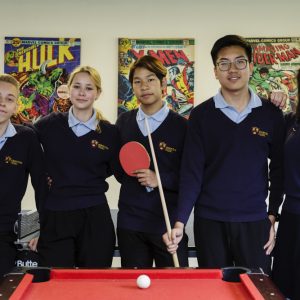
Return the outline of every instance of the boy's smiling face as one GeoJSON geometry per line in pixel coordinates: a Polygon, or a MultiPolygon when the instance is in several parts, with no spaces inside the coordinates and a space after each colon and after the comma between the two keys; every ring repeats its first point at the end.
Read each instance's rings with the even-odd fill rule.
{"type": "Polygon", "coordinates": [[[135,94],[138,99],[141,103],[143,107],[147,107],[158,108],[155,110],[159,110],[162,106],[162,97],[163,91],[166,85],[165,77],[162,81],[162,84],[156,74],[152,72],[145,68],[137,68],[134,73],[132,86],[135,94]]]}
{"type": "Polygon", "coordinates": [[[217,64],[221,62],[230,62],[231,64],[229,70],[225,71],[221,71],[217,65],[214,69],[215,73],[216,79],[218,79],[221,85],[222,90],[225,90],[229,92],[235,92],[244,90],[248,90],[248,82],[252,73],[253,68],[253,64],[248,62],[245,68],[241,69],[236,68],[234,62],[241,59],[249,61],[248,60],[245,50],[239,46],[228,46],[230,47],[225,47],[219,51],[217,60],[217,64]]]}
{"type": "Polygon", "coordinates": [[[16,87],[12,84],[8,82],[0,81],[0,125],[4,125],[8,123],[12,115],[17,112],[17,107],[18,91],[16,87]]]}

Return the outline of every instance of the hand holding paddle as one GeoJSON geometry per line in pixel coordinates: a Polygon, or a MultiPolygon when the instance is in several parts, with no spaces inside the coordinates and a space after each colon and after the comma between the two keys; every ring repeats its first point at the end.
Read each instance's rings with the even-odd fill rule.
{"type": "Polygon", "coordinates": [[[149,169],[150,165],[150,157],[147,151],[144,146],[140,143],[135,141],[131,141],[123,145],[120,151],[119,156],[120,162],[122,167],[126,173],[127,175],[136,177],[138,175],[134,172],[137,170],[144,169],[149,169]]]}

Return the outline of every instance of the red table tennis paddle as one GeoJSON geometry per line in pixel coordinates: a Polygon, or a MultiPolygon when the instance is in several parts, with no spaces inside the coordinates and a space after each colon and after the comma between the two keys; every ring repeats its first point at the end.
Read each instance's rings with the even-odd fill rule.
{"type": "Polygon", "coordinates": [[[148,169],[150,166],[150,157],[145,147],[140,143],[135,141],[131,141],[123,145],[120,151],[119,156],[120,162],[122,167],[127,174],[127,175],[132,176],[137,176],[133,172],[140,169],[148,169]]]}

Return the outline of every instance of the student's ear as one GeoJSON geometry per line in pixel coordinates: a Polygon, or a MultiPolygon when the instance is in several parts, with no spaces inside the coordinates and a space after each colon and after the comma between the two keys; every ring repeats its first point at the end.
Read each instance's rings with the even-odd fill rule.
{"type": "Polygon", "coordinates": [[[214,69],[215,78],[218,79],[217,70],[217,68],[215,66],[214,69]]]}
{"type": "Polygon", "coordinates": [[[165,76],[162,80],[161,84],[161,88],[162,94],[163,97],[167,95],[167,80],[165,76]]]}
{"type": "Polygon", "coordinates": [[[252,62],[250,63],[249,64],[250,76],[251,76],[253,72],[254,66],[253,62],[252,62]]]}
{"type": "Polygon", "coordinates": [[[167,80],[165,76],[162,80],[161,87],[163,91],[167,88],[167,80]]]}
{"type": "Polygon", "coordinates": [[[16,115],[18,111],[19,107],[19,100],[17,97],[16,101],[15,110],[14,108],[14,113],[12,114],[16,115]]]}
{"type": "Polygon", "coordinates": [[[97,95],[95,99],[96,101],[98,99],[101,94],[101,90],[98,90],[97,95]]]}

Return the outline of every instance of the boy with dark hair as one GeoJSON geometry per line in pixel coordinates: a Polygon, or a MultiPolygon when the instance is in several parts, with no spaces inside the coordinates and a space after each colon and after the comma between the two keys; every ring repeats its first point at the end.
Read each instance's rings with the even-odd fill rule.
{"type": "Polygon", "coordinates": [[[247,85],[253,68],[251,60],[251,47],[242,37],[234,35],[227,35],[216,41],[211,51],[216,79],[220,82],[221,88],[217,95],[202,103],[193,110],[190,117],[183,156],[180,186],[177,221],[172,232],[172,241],[165,233],[164,240],[172,254],[181,238],[182,231],[194,206],[194,232],[198,263],[200,268],[218,268],[234,265],[239,265],[251,268],[260,268],[270,274],[271,260],[270,254],[275,244],[275,232],[274,225],[278,210],[282,201],[283,185],[282,187],[284,126],[282,112],[267,101],[258,97],[247,85]],[[269,207],[267,211],[266,200],[268,193],[268,182],[270,178],[270,186],[269,207]],[[271,163],[268,168],[268,157],[271,163]]]}
{"type": "MultiPolygon", "coordinates": [[[[132,141],[137,141],[144,145],[150,154],[150,147],[148,142],[147,131],[145,127],[145,117],[148,120],[161,177],[164,192],[172,226],[174,225],[178,194],[178,183],[179,171],[186,129],[186,120],[169,109],[163,99],[163,93],[166,87],[166,78],[167,70],[159,60],[150,56],[143,56],[131,67],[129,78],[135,94],[141,105],[138,109],[121,114],[116,123],[120,131],[122,144],[132,141]]],[[[158,188],[157,178],[154,169],[152,162],[149,169],[136,170],[136,178],[124,174],[120,193],[117,232],[120,250],[122,267],[132,267],[147,268],[152,267],[154,260],[156,267],[168,267],[173,266],[172,256],[167,251],[161,237],[166,229],[158,188]]],[[[183,232],[184,237],[179,245],[178,254],[180,266],[188,266],[187,237],[183,232]]]]}
{"type": "Polygon", "coordinates": [[[44,188],[43,157],[42,150],[35,134],[33,130],[27,127],[19,125],[13,125],[10,121],[11,116],[17,111],[17,101],[19,93],[19,84],[11,75],[3,74],[0,77],[0,180],[1,184],[0,193],[0,276],[10,271],[14,266],[17,250],[14,243],[16,236],[13,230],[14,224],[21,209],[21,201],[26,191],[29,173],[31,177],[31,181],[35,191],[36,207],[41,206],[44,188]]]}
{"type": "Polygon", "coordinates": [[[252,60],[252,49],[251,44],[250,44],[243,38],[237,35],[228,35],[223,38],[217,40],[214,45],[211,51],[211,55],[214,66],[216,67],[217,63],[218,56],[220,49],[227,47],[233,46],[238,46],[244,49],[245,53],[246,56],[250,63],[252,60]]]}

